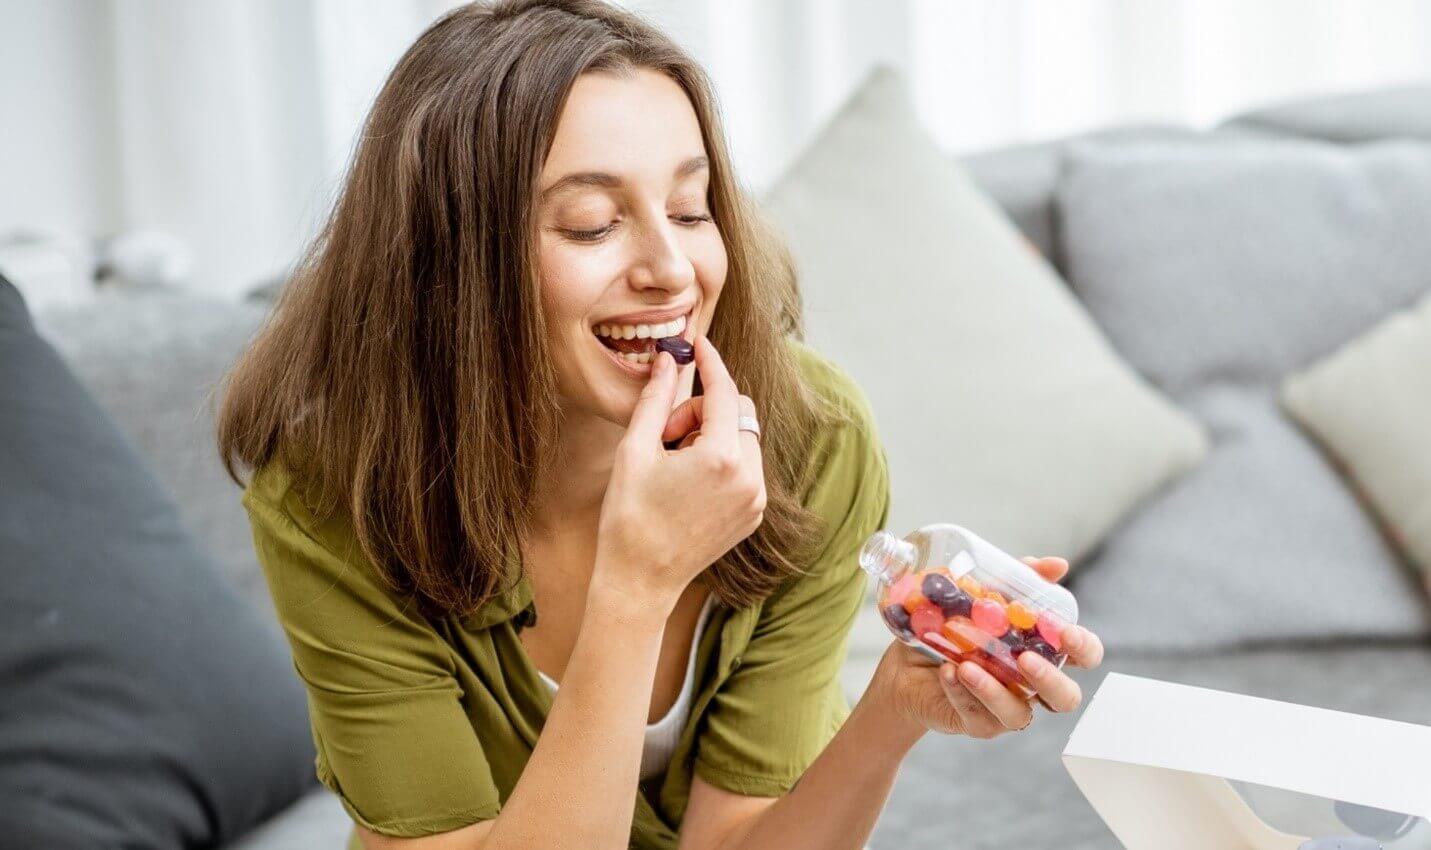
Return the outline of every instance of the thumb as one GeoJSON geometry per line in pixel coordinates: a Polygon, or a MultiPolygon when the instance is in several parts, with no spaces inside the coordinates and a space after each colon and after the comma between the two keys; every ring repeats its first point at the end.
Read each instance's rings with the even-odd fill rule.
{"type": "Polygon", "coordinates": [[[625,440],[648,445],[659,444],[663,430],[670,415],[676,387],[676,372],[671,355],[666,352],[657,352],[650,376],[638,399],[627,429],[625,440]]]}

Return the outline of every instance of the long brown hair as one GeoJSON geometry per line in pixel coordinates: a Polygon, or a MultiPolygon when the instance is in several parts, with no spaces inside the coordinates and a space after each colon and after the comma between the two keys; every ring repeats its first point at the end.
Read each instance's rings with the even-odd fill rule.
{"type": "Polygon", "coordinates": [[[458,7],[431,25],[401,57],[374,101],[335,208],[254,340],[220,387],[217,445],[231,478],[245,486],[235,468],[282,460],[318,515],[347,510],[360,547],[395,592],[412,593],[428,612],[468,614],[515,579],[504,568],[530,519],[534,489],[555,444],[560,408],[539,305],[533,199],[564,102],[576,78],[587,71],[626,75],[641,67],[665,73],[683,87],[698,117],[710,166],[710,202],[729,257],[728,273],[709,334],[736,380],[761,411],[768,504],[761,527],[709,569],[704,578],[723,602],[739,607],[763,598],[794,572],[819,535],[817,518],[799,502],[809,435],[837,413],[802,388],[785,336],[800,334],[800,303],[790,256],[733,176],[710,83],[701,68],[661,31],[634,15],[596,0],[508,0],[458,7]]]}

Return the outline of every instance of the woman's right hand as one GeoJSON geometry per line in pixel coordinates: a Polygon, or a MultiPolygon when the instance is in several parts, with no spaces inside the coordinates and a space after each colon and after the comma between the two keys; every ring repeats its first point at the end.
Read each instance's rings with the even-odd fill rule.
{"type": "Polygon", "coordinates": [[[700,403],[681,410],[698,409],[701,438],[685,448],[668,451],[661,440],[671,418],[678,371],[669,353],[658,352],[648,381],[635,407],[626,434],[617,450],[613,469],[601,510],[592,588],[644,603],[667,615],[689,583],[703,570],[756,530],[762,520],[766,497],[760,445],[754,434],[736,428],[742,398],[714,346],[702,335],[694,342],[695,360],[704,392],[700,403]]]}

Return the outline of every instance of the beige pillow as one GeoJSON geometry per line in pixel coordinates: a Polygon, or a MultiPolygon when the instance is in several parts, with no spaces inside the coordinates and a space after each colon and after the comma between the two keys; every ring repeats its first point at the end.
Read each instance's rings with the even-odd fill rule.
{"type": "Polygon", "coordinates": [[[1431,591],[1431,298],[1430,294],[1412,309],[1397,313],[1312,366],[1285,379],[1280,398],[1283,406],[1326,450],[1336,466],[1378,516],[1390,539],[1424,571],[1431,591]]]}
{"type": "Polygon", "coordinates": [[[877,68],[765,195],[763,205],[788,238],[800,268],[809,341],[857,379],[871,400],[890,465],[893,496],[890,527],[898,533],[938,520],[962,524],[1016,555],[1059,555],[1076,562],[1138,503],[1199,462],[1208,450],[1202,426],[1176,408],[1122,361],[1058,275],[1033,251],[1001,211],[940,151],[918,123],[905,82],[892,68],[877,68]]]}

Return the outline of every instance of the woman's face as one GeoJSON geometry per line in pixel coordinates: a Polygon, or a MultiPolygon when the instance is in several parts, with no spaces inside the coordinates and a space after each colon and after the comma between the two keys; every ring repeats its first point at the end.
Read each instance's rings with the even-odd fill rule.
{"type": "MultiPolygon", "coordinates": [[[[709,203],[709,170],[697,115],[681,86],[664,74],[644,69],[629,77],[587,72],[577,79],[560,117],[553,144],[544,165],[536,207],[539,242],[542,306],[563,405],[568,413],[580,410],[625,426],[649,373],[654,337],[677,335],[690,341],[707,330],[727,273],[727,255],[709,203]]],[[[690,395],[694,366],[680,366],[679,399],[690,395]]]]}

